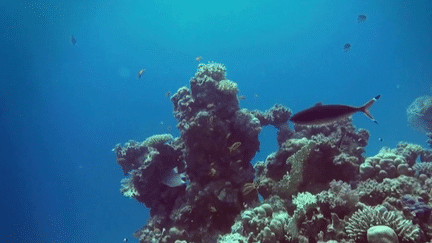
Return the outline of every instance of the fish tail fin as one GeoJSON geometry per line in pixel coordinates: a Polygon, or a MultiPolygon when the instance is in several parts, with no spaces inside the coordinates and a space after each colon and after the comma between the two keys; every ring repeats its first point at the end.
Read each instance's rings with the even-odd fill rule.
{"type": "Polygon", "coordinates": [[[380,98],[380,95],[379,95],[375,97],[369,101],[364,105],[359,108],[360,111],[362,112],[368,117],[375,123],[378,124],[378,123],[372,116],[369,110],[369,109],[375,102],[376,101],[380,98]]]}

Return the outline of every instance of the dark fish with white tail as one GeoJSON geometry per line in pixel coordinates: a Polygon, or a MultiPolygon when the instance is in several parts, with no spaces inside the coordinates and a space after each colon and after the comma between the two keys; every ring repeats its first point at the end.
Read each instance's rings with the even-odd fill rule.
{"type": "Polygon", "coordinates": [[[372,99],[362,106],[358,107],[343,105],[333,104],[335,105],[323,105],[319,103],[312,107],[294,114],[290,119],[293,123],[300,125],[322,125],[332,123],[343,119],[349,117],[354,114],[358,112],[362,112],[364,114],[374,122],[378,124],[378,122],[374,119],[368,109],[380,98],[380,94],[372,99]]]}
{"type": "Polygon", "coordinates": [[[181,173],[178,172],[178,168],[176,167],[166,173],[164,176],[163,174],[162,183],[170,187],[177,187],[186,184],[185,180],[184,180],[186,176],[185,177],[185,172],[181,173]]]}

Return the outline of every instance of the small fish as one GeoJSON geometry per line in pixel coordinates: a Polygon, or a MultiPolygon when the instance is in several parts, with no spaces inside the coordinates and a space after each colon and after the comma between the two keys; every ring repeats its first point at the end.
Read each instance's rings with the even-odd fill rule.
{"type": "Polygon", "coordinates": [[[366,21],[367,17],[364,15],[358,15],[358,19],[357,17],[358,23],[366,21]]]}
{"type": "Polygon", "coordinates": [[[141,78],[144,74],[145,73],[145,69],[141,69],[138,73],[138,78],[141,78]]]}
{"type": "Polygon", "coordinates": [[[344,46],[344,48],[345,52],[349,51],[351,48],[351,44],[350,43],[346,43],[344,46]]]}
{"type": "Polygon", "coordinates": [[[382,138],[378,138],[378,139],[381,143],[383,140],[382,138]]]}
{"type": "Polygon", "coordinates": [[[378,123],[372,116],[369,111],[369,108],[380,98],[380,94],[372,99],[364,105],[360,107],[356,107],[343,105],[323,105],[319,103],[312,107],[294,114],[290,119],[293,123],[300,125],[321,125],[330,123],[338,121],[343,119],[349,117],[355,113],[362,112],[374,122],[378,124],[378,123]]]}
{"type": "Polygon", "coordinates": [[[75,37],[72,35],[71,36],[70,40],[73,45],[76,45],[77,42],[75,37]]]}
{"type": "Polygon", "coordinates": [[[202,57],[200,56],[198,56],[194,59],[198,62],[201,62],[202,61],[202,57]]]}
{"type": "Polygon", "coordinates": [[[185,172],[181,173],[178,173],[178,168],[176,167],[166,173],[163,177],[162,179],[162,183],[170,187],[177,187],[186,184],[186,182],[184,180],[186,176],[185,177],[185,172]]]}

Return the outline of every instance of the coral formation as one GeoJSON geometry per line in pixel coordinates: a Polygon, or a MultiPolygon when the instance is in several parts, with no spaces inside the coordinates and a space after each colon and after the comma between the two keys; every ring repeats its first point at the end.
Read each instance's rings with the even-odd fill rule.
{"type": "MultiPolygon", "coordinates": [[[[394,148],[382,148],[377,155],[369,157],[363,156],[370,136],[367,130],[354,128],[350,117],[328,125],[314,126],[295,125],[292,130],[287,123],[291,115],[291,110],[281,105],[275,105],[267,111],[241,109],[237,98],[238,84],[226,79],[226,67],[217,63],[200,64],[197,71],[190,81],[190,88],[182,87],[171,97],[180,137],[174,138],[168,134],[151,136],[142,142],[130,141],[113,149],[125,176],[121,183],[121,193],[142,203],[151,210],[148,222],[134,234],[141,243],[152,242],[168,243],[229,242],[254,243],[277,242],[281,243],[296,242],[430,242],[432,238],[432,165],[432,150],[427,150],[418,145],[401,142],[394,148]],[[251,162],[260,146],[258,136],[263,126],[272,125],[278,130],[277,139],[278,149],[253,166],[251,162]]],[[[426,122],[423,101],[422,115],[412,112],[412,120],[426,122]]]]}
{"type": "Polygon", "coordinates": [[[367,232],[367,239],[369,243],[389,243],[398,242],[398,238],[394,230],[391,228],[387,226],[383,225],[376,225],[378,226],[373,226],[368,229],[367,232]]]}
{"type": "Polygon", "coordinates": [[[360,165],[360,173],[363,178],[373,178],[377,180],[381,181],[385,178],[394,178],[401,175],[412,176],[414,172],[412,167],[415,163],[418,157],[424,152],[422,147],[418,145],[404,143],[400,142],[395,149],[390,149],[386,147],[382,148],[378,154],[372,157],[368,157],[365,162],[360,165]]]}
{"type": "MultiPolygon", "coordinates": [[[[232,227],[232,233],[220,237],[218,241],[221,242],[233,242],[229,240],[236,236],[239,236],[243,242],[276,242],[284,239],[286,231],[286,226],[290,219],[289,214],[285,211],[280,211],[268,203],[264,203],[259,206],[246,210],[241,214],[240,219],[232,227]]],[[[275,200],[281,200],[276,198],[275,198],[275,200]]]]}
{"type": "Polygon", "coordinates": [[[421,132],[426,133],[432,133],[432,96],[420,96],[408,107],[407,112],[408,122],[411,127],[421,132]]]}
{"type": "Polygon", "coordinates": [[[387,226],[392,229],[398,235],[399,241],[405,241],[416,242],[419,237],[419,233],[420,231],[418,226],[412,224],[410,220],[405,219],[402,213],[393,211],[389,211],[384,207],[380,206],[376,207],[369,207],[367,206],[363,209],[358,211],[351,216],[348,220],[346,228],[349,237],[357,239],[366,239],[368,230],[374,226],[378,226],[382,225],[387,226]]]}

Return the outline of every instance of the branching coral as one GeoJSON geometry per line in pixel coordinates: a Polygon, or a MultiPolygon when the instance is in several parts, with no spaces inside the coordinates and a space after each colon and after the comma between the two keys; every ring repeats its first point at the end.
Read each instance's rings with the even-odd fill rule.
{"type": "Polygon", "coordinates": [[[293,196],[293,200],[292,201],[295,206],[296,204],[296,210],[299,210],[305,213],[307,212],[310,207],[316,206],[317,201],[317,197],[314,195],[308,192],[301,192],[303,193],[299,193],[295,196],[293,196]]]}
{"type": "Polygon", "coordinates": [[[225,79],[226,73],[226,67],[222,64],[216,63],[214,62],[210,62],[207,64],[200,63],[198,66],[197,72],[195,73],[195,77],[199,78],[210,77],[214,80],[216,81],[220,81],[224,79],[225,79]]]}
{"type": "Polygon", "coordinates": [[[303,183],[304,171],[305,164],[311,152],[312,148],[314,144],[310,142],[310,144],[305,145],[298,151],[293,155],[289,157],[286,161],[287,164],[291,166],[290,172],[285,175],[280,181],[276,183],[273,189],[273,193],[279,195],[283,198],[288,198],[295,193],[298,192],[298,187],[303,183]]]}
{"type": "Polygon", "coordinates": [[[350,184],[340,181],[333,180],[330,184],[330,189],[327,191],[323,191],[317,194],[318,201],[321,203],[329,204],[330,208],[333,209],[339,207],[339,210],[348,211],[354,208],[359,201],[359,196],[357,190],[352,190],[350,184]]]}
{"type": "Polygon", "coordinates": [[[376,181],[371,179],[361,182],[357,186],[357,191],[360,197],[360,201],[366,203],[370,205],[377,205],[382,203],[386,198],[391,197],[397,198],[401,195],[408,194],[417,195],[421,195],[422,191],[420,183],[416,178],[412,177],[403,176],[399,176],[398,178],[391,179],[385,178],[380,184],[376,181]]]}
{"type": "Polygon", "coordinates": [[[237,85],[236,83],[229,80],[220,80],[222,81],[218,82],[217,86],[220,91],[225,92],[227,93],[236,95],[238,91],[237,85]]]}
{"type": "Polygon", "coordinates": [[[432,176],[432,162],[424,162],[420,163],[416,163],[413,167],[413,168],[416,173],[416,175],[424,174],[430,177],[432,176]]]}
{"type": "Polygon", "coordinates": [[[139,194],[139,193],[134,186],[132,181],[130,177],[126,177],[121,180],[121,188],[120,190],[122,194],[126,197],[133,198],[140,195],[139,194]]]}

